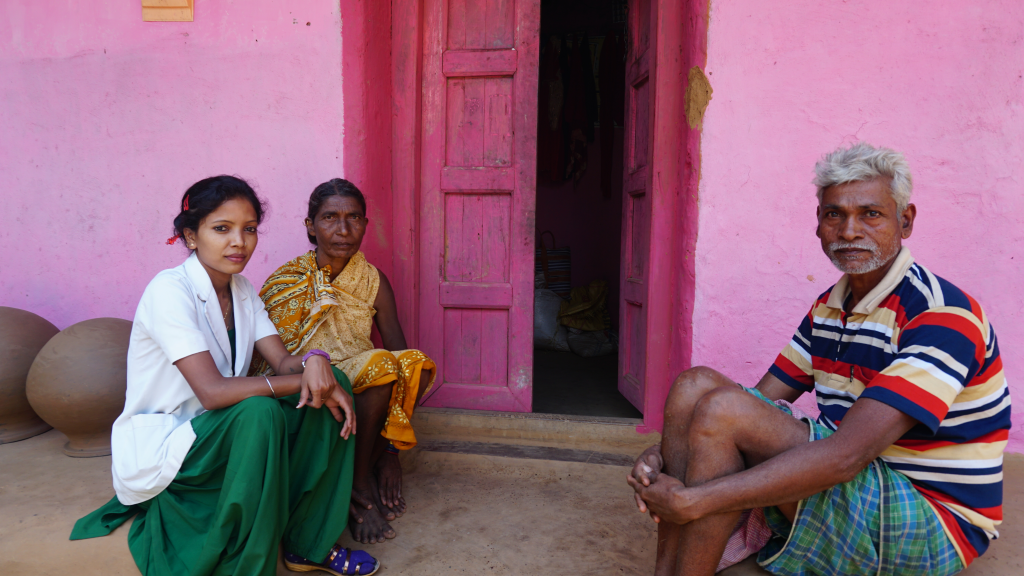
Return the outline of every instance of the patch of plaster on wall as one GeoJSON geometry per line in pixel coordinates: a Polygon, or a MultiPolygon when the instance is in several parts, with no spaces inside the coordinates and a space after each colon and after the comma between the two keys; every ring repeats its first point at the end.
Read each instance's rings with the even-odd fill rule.
{"type": "Polygon", "coordinates": [[[688,125],[692,129],[700,130],[702,126],[703,116],[712,96],[713,90],[707,78],[699,66],[694,66],[689,70],[687,86],[685,92],[685,111],[688,125]]]}

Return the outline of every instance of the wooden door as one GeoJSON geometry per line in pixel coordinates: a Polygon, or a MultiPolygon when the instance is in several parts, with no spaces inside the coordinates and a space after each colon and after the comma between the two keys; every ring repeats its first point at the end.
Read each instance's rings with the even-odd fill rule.
{"type": "Polygon", "coordinates": [[[623,211],[620,288],[620,335],[618,389],[640,412],[645,412],[644,402],[646,383],[650,275],[651,215],[653,184],[652,168],[654,101],[654,71],[656,62],[654,46],[656,11],[654,5],[658,0],[638,0],[630,2],[629,9],[626,73],[623,211]]]}
{"type": "Polygon", "coordinates": [[[539,0],[424,0],[424,19],[422,127],[421,269],[419,346],[438,363],[438,381],[424,403],[429,406],[528,412],[532,406],[533,252],[535,220],[535,182],[539,25],[539,0]]]}

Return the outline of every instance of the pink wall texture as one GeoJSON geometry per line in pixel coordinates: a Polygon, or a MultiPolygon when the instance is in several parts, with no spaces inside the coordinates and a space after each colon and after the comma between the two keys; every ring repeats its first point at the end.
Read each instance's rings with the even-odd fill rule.
{"type": "MultiPolygon", "coordinates": [[[[206,176],[224,173],[245,177],[271,204],[258,249],[245,273],[257,287],[279,265],[309,248],[302,225],[309,193],[319,182],[346,174],[342,70],[342,17],[337,0],[246,1],[212,0],[197,2],[194,23],[144,23],[139,0],[82,3],[65,0],[18,1],[0,3],[0,216],[0,305],[29,309],[62,327],[89,318],[104,316],[131,318],[145,284],[160,270],[177,265],[187,256],[181,245],[165,246],[181,195],[190,184],[206,176]]],[[[390,197],[380,198],[379,185],[367,190],[371,225],[364,247],[371,260],[390,271],[390,197]]]]}
{"type": "Polygon", "coordinates": [[[711,3],[707,71],[714,93],[703,124],[693,363],[716,367],[749,386],[759,379],[790,337],[814,298],[839,278],[814,236],[816,202],[811,181],[815,160],[837,146],[861,140],[903,151],[911,165],[918,216],[913,236],[906,242],[919,262],[974,296],[982,304],[995,328],[1015,404],[1010,450],[1024,452],[1024,267],[1024,169],[1022,147],[1024,140],[1024,5],[1017,0],[943,1],[924,4],[868,0],[847,4],[795,1],[734,0],[711,3]]]}
{"type": "MultiPolygon", "coordinates": [[[[238,174],[250,180],[272,205],[260,246],[245,274],[257,285],[279,264],[308,248],[301,225],[306,198],[317,182],[348,175],[368,193],[371,223],[364,250],[386,273],[392,271],[392,219],[413,209],[393,207],[390,192],[391,91],[387,4],[368,0],[202,1],[192,23],[143,23],[139,0],[86,3],[63,0],[19,0],[0,3],[0,304],[35,311],[61,327],[99,315],[131,318],[142,290],[156,272],[182,262],[185,251],[165,244],[180,195],[191,182],[216,173],[238,174]]],[[[693,251],[690,224],[676,249],[684,260],[672,273],[678,287],[697,286],[676,296],[672,325],[687,325],[692,310],[693,332],[673,335],[671,370],[694,363],[715,366],[748,385],[759,379],[814,298],[838,278],[815,239],[812,168],[817,157],[841,144],[862,140],[904,151],[913,169],[919,217],[910,246],[918,260],[980,300],[997,330],[1009,380],[1018,401],[1010,449],[1024,452],[1024,389],[1017,377],[1024,364],[1024,274],[1016,258],[1024,258],[1023,146],[1024,5],[1014,0],[917,4],[864,0],[855,7],[807,0],[767,3],[751,0],[712,2],[704,50],[705,2],[686,2],[688,47],[678,83],[690,65],[704,65],[714,91],[699,142],[691,129],[679,153],[680,176],[699,173],[699,238],[693,251]]],[[[696,184],[686,180],[680,203],[693,202],[696,184]]]]}

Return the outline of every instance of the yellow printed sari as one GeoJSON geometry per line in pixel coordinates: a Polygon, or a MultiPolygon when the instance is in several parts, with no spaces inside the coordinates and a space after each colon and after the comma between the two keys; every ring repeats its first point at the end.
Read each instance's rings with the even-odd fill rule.
{"type": "MultiPolygon", "coordinates": [[[[417,444],[410,422],[424,370],[430,371],[431,377],[425,392],[432,386],[436,373],[435,363],[419,350],[390,351],[374,348],[370,338],[375,300],[380,282],[378,270],[367,261],[361,251],[354,255],[334,281],[330,282],[331,267],[318,268],[314,250],[281,266],[264,284],[260,296],[288,351],[294,355],[303,355],[312,349],[320,349],[330,354],[332,363],[348,375],[356,395],[371,387],[394,383],[389,409],[382,433],[399,449],[409,449],[417,444]]],[[[265,361],[254,356],[251,374],[261,375],[273,372],[265,361]]]]}

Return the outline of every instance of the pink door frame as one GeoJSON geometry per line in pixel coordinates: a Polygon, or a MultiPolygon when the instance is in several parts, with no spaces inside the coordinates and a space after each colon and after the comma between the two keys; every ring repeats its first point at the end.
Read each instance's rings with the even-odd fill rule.
{"type": "MultiPolygon", "coordinates": [[[[390,34],[392,7],[390,2],[374,0],[345,0],[340,3],[342,23],[342,105],[344,121],[344,177],[357,185],[368,199],[369,232],[373,237],[376,252],[367,256],[387,275],[392,284],[405,285],[406,268],[394,264],[402,253],[394,239],[404,229],[401,217],[405,199],[391,172],[393,152],[396,143],[392,136],[392,111],[386,96],[393,91],[390,34]]],[[[409,290],[396,290],[402,324],[408,338],[416,317],[407,315],[409,290]]]]}
{"type": "MultiPolygon", "coordinates": [[[[691,366],[697,224],[697,200],[700,164],[700,129],[688,127],[685,112],[685,92],[689,70],[695,66],[704,69],[707,55],[707,2],[696,0],[651,0],[655,29],[652,48],[658,71],[651,80],[655,92],[651,155],[653,169],[650,232],[649,278],[648,308],[659,312],[650,315],[646,328],[647,340],[643,426],[637,427],[640,432],[662,430],[664,402],[675,374],[691,366]]],[[[412,346],[423,346],[418,337],[421,328],[420,291],[420,230],[422,154],[424,127],[423,102],[424,0],[391,0],[390,35],[384,29],[376,38],[390,38],[390,89],[392,94],[389,126],[380,126],[392,133],[389,159],[393,206],[393,280],[403,325],[412,346]]],[[[346,75],[346,87],[361,79],[346,75]]]]}
{"type": "Polygon", "coordinates": [[[697,235],[697,202],[700,162],[700,130],[688,126],[686,112],[686,92],[689,70],[695,66],[703,69],[706,64],[708,2],[697,0],[651,0],[652,42],[651,82],[653,91],[650,146],[651,190],[650,250],[648,261],[647,324],[644,423],[637,431],[644,432],[662,429],[664,404],[672,383],[679,372],[691,366],[692,348],[692,323],[695,293],[695,250],[697,235]]]}

